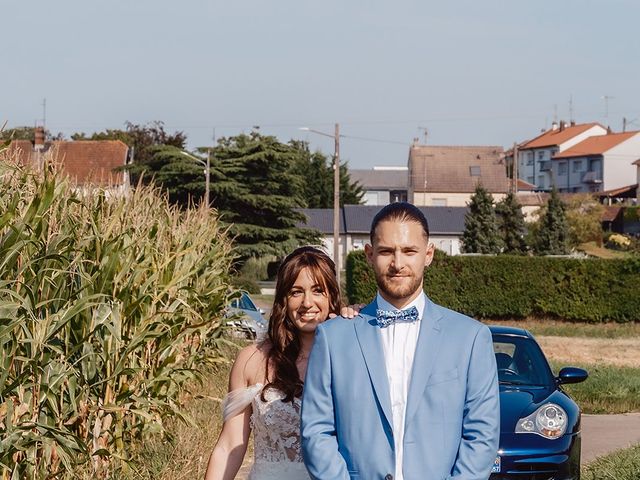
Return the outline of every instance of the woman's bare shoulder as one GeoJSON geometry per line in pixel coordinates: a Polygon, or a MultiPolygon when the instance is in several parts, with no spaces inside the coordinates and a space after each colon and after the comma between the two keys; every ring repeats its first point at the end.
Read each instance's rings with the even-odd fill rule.
{"type": "Polygon", "coordinates": [[[264,383],[264,379],[266,370],[266,364],[268,359],[269,345],[267,342],[261,342],[257,343],[253,343],[243,348],[239,351],[233,366],[233,371],[241,374],[247,387],[248,386],[257,383],[264,383]]]}

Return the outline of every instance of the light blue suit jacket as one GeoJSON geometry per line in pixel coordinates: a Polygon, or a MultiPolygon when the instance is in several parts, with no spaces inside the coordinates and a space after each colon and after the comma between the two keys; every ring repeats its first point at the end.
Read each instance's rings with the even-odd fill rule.
{"type": "MultiPolygon", "coordinates": [[[[498,449],[499,433],[499,394],[495,359],[490,331],[486,326],[470,318],[437,305],[427,299],[416,349],[406,408],[403,472],[404,480],[487,480],[498,449]]],[[[380,332],[375,320],[376,302],[362,310],[361,315],[351,320],[340,317],[325,322],[318,327],[308,365],[303,395],[301,428],[303,453],[308,470],[314,479],[328,480],[349,479],[391,479],[395,471],[395,459],[390,396],[380,332]]]]}

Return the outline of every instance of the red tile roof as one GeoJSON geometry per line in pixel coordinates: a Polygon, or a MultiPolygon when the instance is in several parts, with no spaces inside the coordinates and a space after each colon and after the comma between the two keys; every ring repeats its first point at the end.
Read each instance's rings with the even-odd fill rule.
{"type": "Polygon", "coordinates": [[[640,133],[638,130],[633,132],[629,132],[589,137],[579,143],[564,151],[555,155],[553,159],[576,157],[590,155],[600,155],[632,137],[640,133]]]}
{"type": "Polygon", "coordinates": [[[604,222],[611,222],[615,221],[618,216],[620,214],[622,207],[616,206],[605,206],[605,208],[602,214],[601,221],[604,222]]]}
{"type": "Polygon", "coordinates": [[[584,132],[595,126],[603,126],[598,123],[589,123],[585,124],[580,124],[571,126],[567,126],[562,129],[558,128],[548,130],[537,137],[527,142],[519,148],[522,149],[529,149],[549,147],[559,145],[584,132]]]}
{"type": "Polygon", "coordinates": [[[631,194],[635,196],[638,186],[638,184],[634,184],[630,185],[612,189],[603,191],[595,193],[600,197],[617,197],[621,195],[627,194],[627,195],[631,194]]]}
{"type": "Polygon", "coordinates": [[[507,193],[509,189],[509,184],[503,159],[504,154],[502,146],[435,146],[415,145],[410,148],[409,159],[409,182],[414,192],[473,193],[479,180],[490,193],[507,193]],[[471,174],[471,167],[480,167],[480,176],[475,176],[471,174]]]}
{"type": "MultiPolygon", "coordinates": [[[[46,144],[46,154],[51,154],[54,160],[60,163],[63,172],[77,185],[85,185],[90,184],[102,186],[115,186],[123,183],[123,173],[114,170],[125,165],[128,151],[127,145],[118,140],[104,140],[100,141],[56,141],[46,144]]],[[[35,163],[36,159],[31,141],[12,141],[5,158],[15,158],[20,164],[35,163]]]]}
{"type": "Polygon", "coordinates": [[[536,185],[532,184],[521,179],[517,179],[517,190],[520,191],[533,191],[537,189],[536,185]]]}

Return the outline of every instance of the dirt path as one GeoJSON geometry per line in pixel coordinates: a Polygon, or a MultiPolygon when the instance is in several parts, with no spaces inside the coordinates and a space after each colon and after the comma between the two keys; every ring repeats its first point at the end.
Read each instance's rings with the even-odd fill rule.
{"type": "Polygon", "coordinates": [[[538,336],[536,338],[548,359],[568,364],[577,363],[595,364],[600,363],[617,366],[636,367],[640,366],[640,337],[615,339],[548,336],[538,336]]]}

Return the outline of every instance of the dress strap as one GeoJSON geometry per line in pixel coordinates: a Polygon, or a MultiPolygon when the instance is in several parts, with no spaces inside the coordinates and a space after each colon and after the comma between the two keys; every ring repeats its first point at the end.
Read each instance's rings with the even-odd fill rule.
{"type": "Polygon", "coordinates": [[[225,395],[222,403],[223,415],[223,422],[226,422],[228,419],[237,415],[249,406],[257,394],[263,389],[263,383],[258,383],[247,387],[234,390],[225,395]]]}

